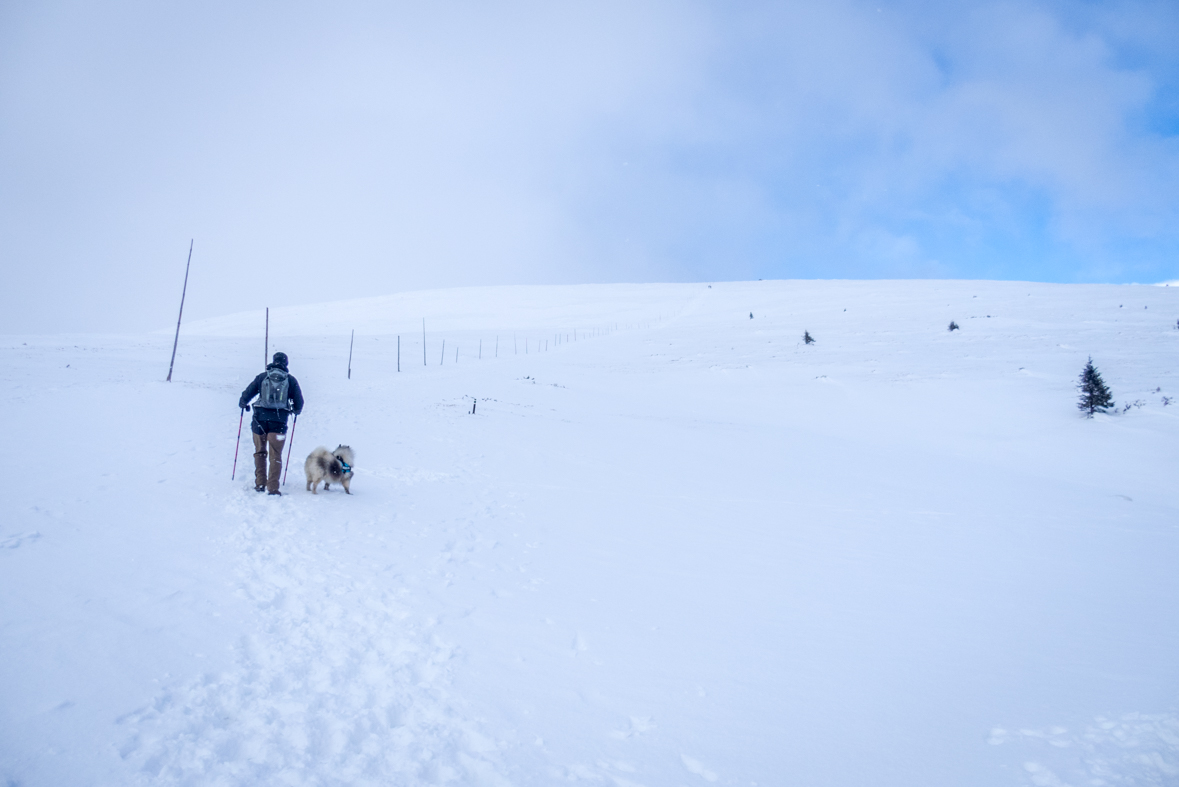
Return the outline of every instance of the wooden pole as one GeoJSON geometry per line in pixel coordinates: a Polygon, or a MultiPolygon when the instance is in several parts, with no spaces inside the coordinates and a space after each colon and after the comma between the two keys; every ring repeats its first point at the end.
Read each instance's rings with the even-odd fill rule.
{"type": "Polygon", "coordinates": [[[267,306],[266,310],[265,325],[264,359],[264,366],[269,363],[268,340],[268,320],[269,310],[267,306]]]}
{"type": "Polygon", "coordinates": [[[348,364],[348,371],[347,376],[350,381],[352,355],[354,339],[354,328],[351,333],[349,353],[348,364]]]}
{"type": "Polygon", "coordinates": [[[186,292],[187,281],[191,259],[193,244],[193,239],[190,239],[190,247],[182,292],[182,298],[179,311],[178,320],[173,349],[167,377],[166,381],[170,382],[172,377],[173,367],[178,344],[178,338],[186,292]]]}
{"type": "Polygon", "coordinates": [[[495,357],[498,358],[498,348],[499,338],[497,334],[496,338],[495,353],[495,357]]]}
{"type": "Polygon", "coordinates": [[[440,365],[444,364],[445,352],[445,339],[443,339],[441,352],[440,359],[440,365]]]}

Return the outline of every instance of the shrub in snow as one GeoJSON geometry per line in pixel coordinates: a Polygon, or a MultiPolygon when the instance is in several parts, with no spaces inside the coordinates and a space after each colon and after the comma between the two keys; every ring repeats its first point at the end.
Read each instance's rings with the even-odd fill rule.
{"type": "Polygon", "coordinates": [[[951,332],[955,330],[959,330],[960,326],[954,321],[951,321],[949,325],[948,330],[951,332]]]}
{"type": "Polygon", "coordinates": [[[1111,392],[1104,382],[1099,372],[1094,366],[1090,357],[1082,372],[1078,386],[1081,393],[1077,408],[1086,413],[1086,417],[1092,417],[1094,412],[1105,412],[1114,406],[1111,392]]]}
{"type": "Polygon", "coordinates": [[[809,331],[804,331],[804,343],[808,345],[815,342],[814,338],[809,334],[809,331]]]}

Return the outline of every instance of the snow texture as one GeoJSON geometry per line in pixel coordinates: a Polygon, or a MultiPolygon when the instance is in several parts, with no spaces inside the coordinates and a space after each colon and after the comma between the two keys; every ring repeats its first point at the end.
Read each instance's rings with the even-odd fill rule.
{"type": "Polygon", "coordinates": [[[1176,487],[1179,406],[1164,403],[1177,392],[1179,288],[914,281],[509,287],[426,292],[271,311],[270,351],[285,351],[307,397],[282,498],[254,493],[248,436],[231,482],[238,393],[263,366],[262,311],[191,324],[182,331],[173,383],[164,383],[172,336],[11,336],[0,338],[0,386],[6,450],[0,530],[0,785],[1166,785],[1179,783],[1179,503],[1176,487]],[[356,449],[352,492],[305,493],[301,461],[314,446],[341,443],[356,449]],[[1076,411],[1076,378],[1091,355],[1119,404],[1089,421],[1076,411]],[[351,380],[346,378],[349,331],[356,328],[351,380]]]}

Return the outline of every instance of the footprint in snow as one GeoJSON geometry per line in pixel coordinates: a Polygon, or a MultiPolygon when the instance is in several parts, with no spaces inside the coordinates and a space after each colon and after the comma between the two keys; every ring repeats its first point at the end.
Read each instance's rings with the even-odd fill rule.
{"type": "Polygon", "coordinates": [[[1022,765],[1032,784],[1050,787],[1069,784],[1172,784],[1176,773],[1173,763],[1179,755],[1179,717],[1172,714],[1129,713],[1117,718],[1098,717],[1082,730],[1074,732],[1063,726],[1052,726],[1041,729],[1022,729],[1012,732],[1000,727],[993,728],[988,739],[992,745],[1021,744],[1020,757],[1022,765]],[[1023,759],[1033,751],[1035,759],[1023,759]]]}
{"type": "Polygon", "coordinates": [[[621,730],[614,730],[610,732],[611,737],[621,740],[624,740],[639,736],[655,728],[650,717],[631,716],[629,719],[629,728],[621,730]]]}
{"type": "Polygon", "coordinates": [[[688,771],[701,777],[707,781],[712,782],[716,781],[718,777],[716,773],[708,769],[699,761],[686,755],[681,755],[681,760],[688,771]]]}
{"type": "Polygon", "coordinates": [[[32,532],[13,535],[0,542],[0,548],[9,549],[16,549],[26,544],[30,544],[35,542],[41,538],[40,532],[32,532]]]}

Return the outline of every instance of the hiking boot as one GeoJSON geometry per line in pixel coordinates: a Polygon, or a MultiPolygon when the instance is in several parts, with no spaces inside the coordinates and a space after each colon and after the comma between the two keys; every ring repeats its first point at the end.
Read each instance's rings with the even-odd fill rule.
{"type": "Polygon", "coordinates": [[[260,492],[265,491],[266,488],[265,485],[257,485],[256,484],[255,489],[256,492],[260,492]]]}
{"type": "Polygon", "coordinates": [[[281,491],[270,491],[272,492],[268,492],[268,495],[276,496],[280,496],[282,495],[281,491]]]}

